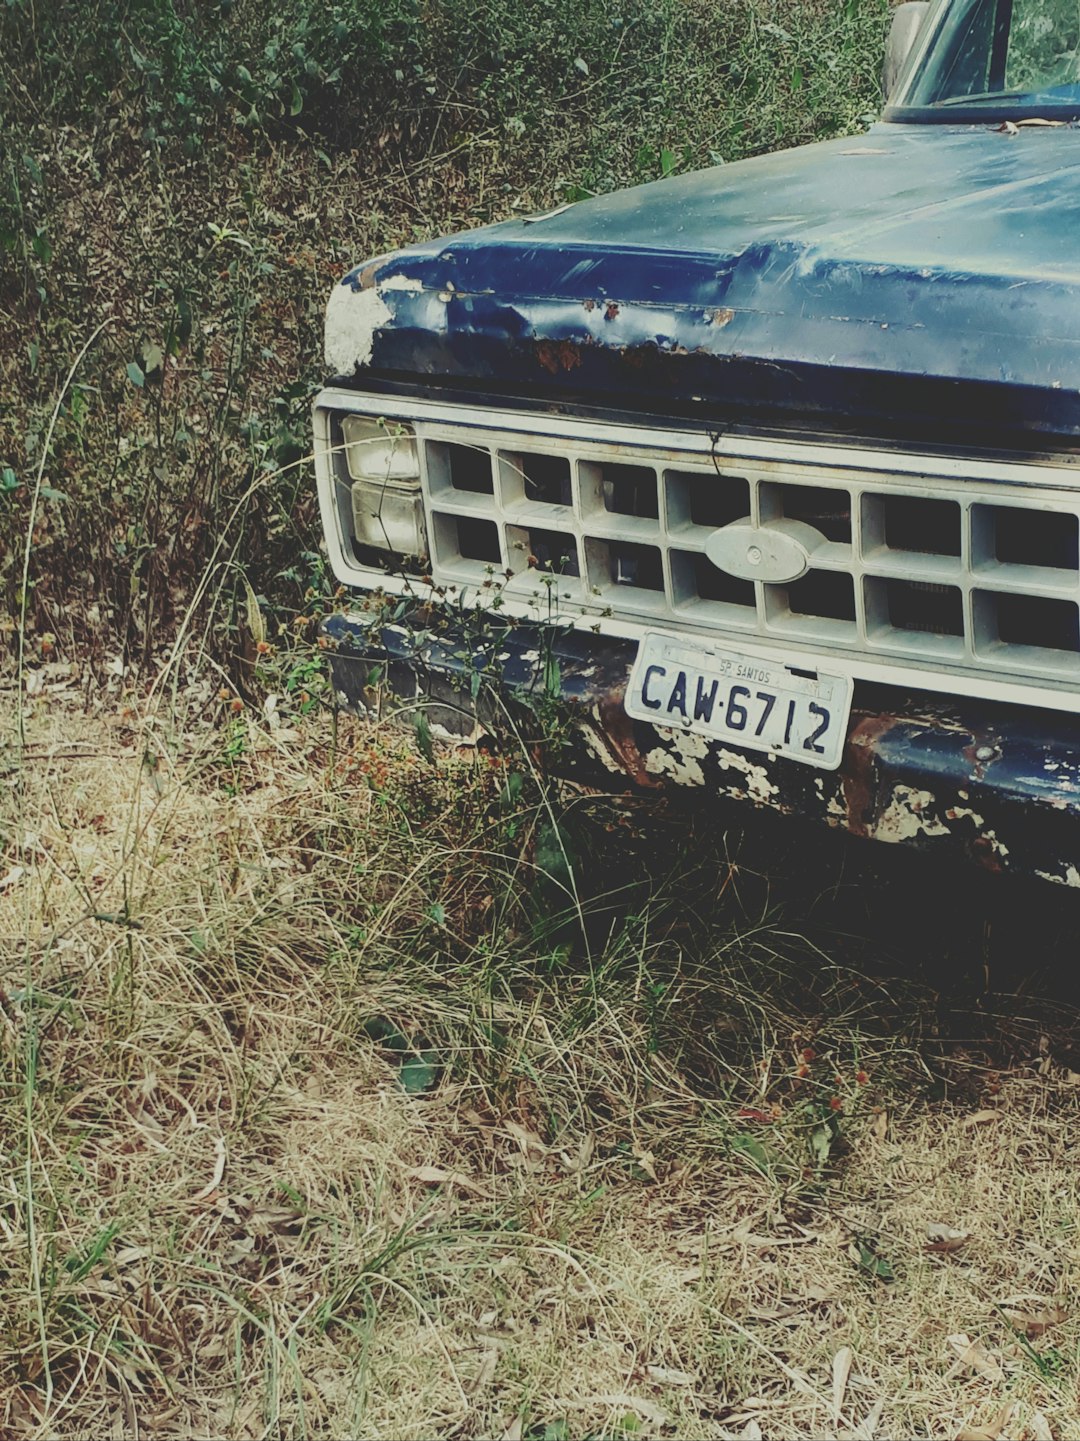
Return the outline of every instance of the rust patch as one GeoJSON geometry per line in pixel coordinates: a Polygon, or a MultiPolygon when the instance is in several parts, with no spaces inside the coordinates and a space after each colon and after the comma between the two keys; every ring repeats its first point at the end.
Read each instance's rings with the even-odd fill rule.
{"type": "Polygon", "coordinates": [[[731,323],[735,317],[735,311],[730,308],[724,307],[714,310],[708,318],[711,324],[719,328],[725,327],[731,323]]]}
{"type": "Polygon", "coordinates": [[[605,319],[609,321],[613,320],[618,316],[620,307],[615,301],[609,301],[605,308],[605,319]]]}
{"type": "Polygon", "coordinates": [[[597,734],[627,775],[640,787],[650,789],[662,789],[662,783],[658,778],[647,771],[644,757],[638,748],[634,739],[632,721],[625,711],[622,689],[613,694],[609,691],[597,701],[600,724],[597,728],[597,734]]]}
{"type": "Polygon", "coordinates": [[[971,767],[973,778],[982,781],[985,777],[986,771],[993,763],[1001,758],[1001,749],[999,739],[989,734],[973,736],[971,743],[963,749],[963,755],[971,767]]]}
{"type": "Polygon", "coordinates": [[[596,302],[590,298],[586,298],[583,302],[583,307],[587,313],[593,312],[596,308],[596,302]]]}
{"type": "Polygon", "coordinates": [[[566,340],[560,341],[541,340],[537,345],[537,354],[541,365],[552,375],[556,375],[561,371],[569,371],[579,367],[582,362],[578,347],[572,342],[566,340]]]}
{"type": "Polygon", "coordinates": [[[981,868],[996,874],[1003,874],[1005,869],[990,837],[980,834],[973,839],[970,846],[970,853],[973,859],[981,868]]]}
{"type": "Polygon", "coordinates": [[[846,815],[845,826],[852,834],[865,838],[869,837],[876,797],[874,767],[876,742],[898,724],[898,717],[878,714],[865,716],[851,729],[845,752],[845,763],[840,777],[846,815]]]}

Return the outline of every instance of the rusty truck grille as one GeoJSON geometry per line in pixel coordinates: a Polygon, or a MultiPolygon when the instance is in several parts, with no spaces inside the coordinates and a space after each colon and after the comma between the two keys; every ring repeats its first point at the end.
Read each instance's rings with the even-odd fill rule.
{"type": "Polygon", "coordinates": [[[466,432],[421,424],[420,434],[434,577],[441,586],[500,586],[506,597],[569,616],[585,612],[708,632],[746,634],[947,671],[953,668],[1060,684],[1080,682],[1080,496],[1071,490],[1002,483],[976,485],[966,478],[859,470],[857,451],[836,466],[722,457],[620,446],[615,454],[591,443],[466,432]],[[790,584],[769,584],[730,577],[707,560],[704,543],[716,528],[744,518],[758,525],[781,517],[803,521],[821,535],[806,575],[790,584]]]}

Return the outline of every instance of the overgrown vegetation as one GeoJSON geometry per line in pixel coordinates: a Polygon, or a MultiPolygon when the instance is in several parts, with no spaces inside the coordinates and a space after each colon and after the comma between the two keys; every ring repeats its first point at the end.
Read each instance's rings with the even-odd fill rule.
{"type": "MultiPolygon", "coordinates": [[[[104,637],[118,637],[126,659],[144,662],[184,609],[211,556],[218,570],[206,601],[241,599],[243,573],[283,620],[325,593],[308,465],[309,400],[321,376],[321,318],[327,290],[346,265],[394,245],[581,195],[856,127],[875,106],[885,0],[629,0],[618,6],[574,0],[437,0],[420,8],[409,0],[286,0],[59,0],[47,6],[8,0],[0,13],[0,571],[9,627],[21,612],[19,553],[39,464],[45,487],[34,539],[27,607],[32,644],[101,666],[104,637]],[[104,323],[63,400],[50,455],[41,452],[51,410],[74,353],[104,323]]],[[[226,656],[235,641],[235,610],[214,611],[214,648],[226,656]]]]}

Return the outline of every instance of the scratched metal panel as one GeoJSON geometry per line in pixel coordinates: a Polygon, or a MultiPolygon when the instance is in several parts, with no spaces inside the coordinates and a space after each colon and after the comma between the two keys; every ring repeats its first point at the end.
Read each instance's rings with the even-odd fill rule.
{"type": "Polygon", "coordinates": [[[1035,129],[1008,136],[989,126],[920,126],[885,124],[862,136],[749,160],[578,203],[537,221],[515,220],[404,250],[347,276],[331,300],[330,369],[346,377],[363,370],[609,397],[668,397],[710,404],[772,406],[807,412],[952,420],[1069,437],[1080,435],[1080,173],[1074,128],[1035,129]]]}

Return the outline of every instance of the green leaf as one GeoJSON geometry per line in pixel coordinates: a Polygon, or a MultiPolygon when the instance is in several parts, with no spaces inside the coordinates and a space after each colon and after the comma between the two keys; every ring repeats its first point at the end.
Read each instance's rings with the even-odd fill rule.
{"type": "Polygon", "coordinates": [[[42,485],[40,493],[44,499],[55,502],[66,502],[70,497],[65,493],[52,487],[42,485]]]}
{"type": "Polygon", "coordinates": [[[499,803],[502,808],[508,810],[515,809],[521,798],[524,782],[523,774],[518,772],[511,772],[507,774],[499,798],[499,803]]]}
{"type": "Polygon", "coordinates": [[[853,1250],[858,1250],[857,1265],[865,1274],[884,1283],[892,1283],[895,1279],[895,1272],[890,1262],[877,1251],[876,1244],[871,1238],[857,1237],[853,1250]]]}
{"type": "Polygon", "coordinates": [[[437,1080],[439,1057],[437,1051],[427,1050],[411,1056],[402,1064],[399,1074],[400,1083],[407,1094],[418,1095],[433,1088],[437,1080]]]}
{"type": "Polygon", "coordinates": [[[140,347],[140,353],[143,364],[142,368],[147,376],[162,369],[164,358],[162,350],[156,343],[147,341],[140,347]]]}
{"type": "Polygon", "coordinates": [[[747,1131],[733,1134],[730,1141],[731,1148],[735,1153],[744,1156],[764,1175],[769,1176],[773,1171],[773,1158],[768,1148],[747,1131]]]}
{"type": "Polygon", "coordinates": [[[554,882],[563,890],[572,891],[572,867],[575,859],[572,844],[566,832],[556,821],[546,820],[538,827],[536,849],[536,866],[542,876],[554,882]]]}
{"type": "Polygon", "coordinates": [[[289,116],[294,117],[299,115],[303,108],[304,100],[303,95],[295,80],[291,81],[291,89],[289,107],[289,116]]]}
{"type": "Polygon", "coordinates": [[[248,578],[244,574],[243,583],[245,592],[247,625],[256,644],[265,643],[267,639],[266,625],[258,599],[248,578]]]}
{"type": "Polygon", "coordinates": [[[9,466],[4,466],[0,472],[0,490],[6,493],[19,488],[20,483],[14,470],[9,466]]]}
{"type": "Polygon", "coordinates": [[[423,757],[430,764],[434,764],[435,758],[430,722],[426,710],[418,710],[414,721],[417,745],[423,757]]]}
{"type": "Polygon", "coordinates": [[[48,265],[53,257],[53,249],[44,230],[38,230],[31,240],[31,247],[38,260],[44,265],[48,265]]]}
{"type": "Polygon", "coordinates": [[[145,381],[145,376],[140,366],[136,362],[132,361],[126,365],[126,373],[129,380],[132,384],[138,388],[143,388],[145,381]]]}

